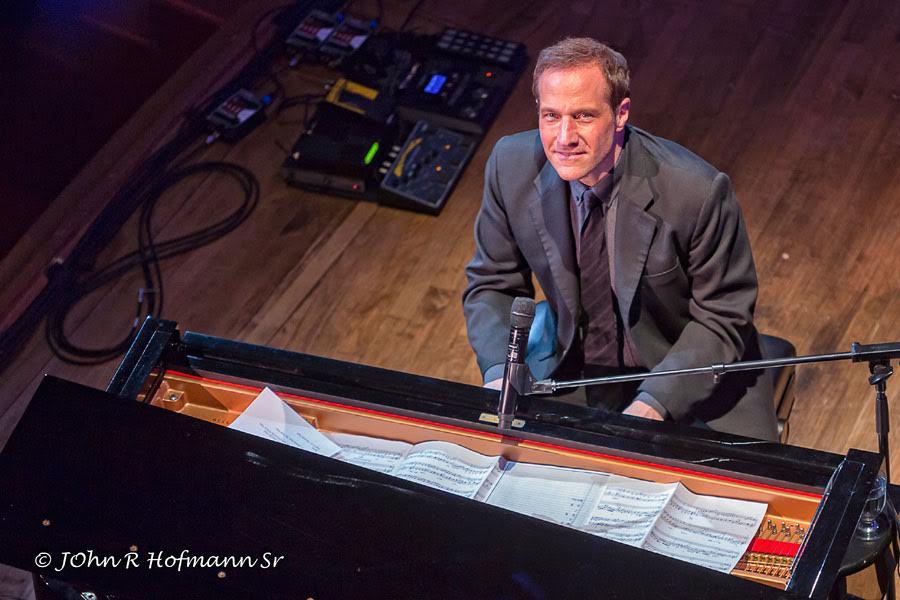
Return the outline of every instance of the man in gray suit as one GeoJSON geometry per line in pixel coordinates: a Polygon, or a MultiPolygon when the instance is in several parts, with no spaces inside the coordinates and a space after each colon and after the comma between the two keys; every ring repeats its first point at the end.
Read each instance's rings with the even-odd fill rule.
{"type": "MultiPolygon", "coordinates": [[[[745,226],[728,177],[685,148],[627,125],[630,107],[628,67],[623,55],[590,38],[571,38],[543,50],[535,67],[533,89],[538,107],[539,129],[501,138],[487,162],[483,203],[475,225],[476,254],[466,269],[468,284],[463,297],[469,337],[487,386],[502,377],[509,326],[509,311],[515,296],[535,296],[532,274],[547,297],[549,328],[531,334],[548,336],[548,352],[527,357],[534,376],[564,379],[645,370],[668,370],[759,358],[759,339],[751,320],[757,295],[757,280],[745,226]]],[[[653,378],[631,387],[598,386],[587,390],[586,402],[640,417],[671,420],[776,441],[777,431],[768,373],[729,373],[716,384],[710,376],[653,378]]]]}

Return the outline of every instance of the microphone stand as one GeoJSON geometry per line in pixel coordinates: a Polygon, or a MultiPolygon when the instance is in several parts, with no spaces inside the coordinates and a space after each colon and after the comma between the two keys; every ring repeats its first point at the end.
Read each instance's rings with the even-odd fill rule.
{"type": "Polygon", "coordinates": [[[722,375],[731,372],[774,368],[796,365],[843,360],[850,360],[854,362],[868,362],[870,371],[869,384],[876,388],[876,433],[879,445],[879,453],[883,460],[886,482],[890,483],[890,472],[888,436],[889,428],[889,414],[886,390],[886,381],[894,373],[889,361],[900,358],[900,342],[864,345],[854,341],[849,352],[801,356],[777,359],[768,359],[715,364],[705,367],[692,368],[562,381],[550,379],[536,381],[530,376],[518,387],[520,395],[549,394],[558,390],[585,386],[628,382],[660,377],[711,374],[717,384],[722,375]]]}

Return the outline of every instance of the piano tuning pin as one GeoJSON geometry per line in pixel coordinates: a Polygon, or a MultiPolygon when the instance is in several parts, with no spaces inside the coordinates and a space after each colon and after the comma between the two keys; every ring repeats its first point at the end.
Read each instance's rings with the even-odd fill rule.
{"type": "Polygon", "coordinates": [[[794,563],[794,558],[792,557],[788,557],[787,566],[786,564],[785,573],[785,577],[790,577],[793,571],[794,563]]]}
{"type": "Polygon", "coordinates": [[[753,566],[752,571],[757,573],[761,571],[762,565],[762,557],[760,553],[752,553],[752,564],[753,566]]]}

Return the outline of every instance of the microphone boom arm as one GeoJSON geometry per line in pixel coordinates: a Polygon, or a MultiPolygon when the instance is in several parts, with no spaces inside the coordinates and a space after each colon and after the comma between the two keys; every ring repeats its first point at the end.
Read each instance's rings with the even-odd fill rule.
{"type": "Polygon", "coordinates": [[[843,360],[851,360],[855,362],[888,360],[900,357],[900,342],[865,345],[854,343],[849,352],[801,356],[777,359],[768,359],[715,364],[703,367],[670,370],[564,381],[549,379],[528,382],[528,391],[521,392],[526,395],[533,394],[549,394],[558,390],[590,385],[628,382],[660,377],[711,374],[716,382],[724,374],[730,372],[774,368],[786,366],[843,360]]]}

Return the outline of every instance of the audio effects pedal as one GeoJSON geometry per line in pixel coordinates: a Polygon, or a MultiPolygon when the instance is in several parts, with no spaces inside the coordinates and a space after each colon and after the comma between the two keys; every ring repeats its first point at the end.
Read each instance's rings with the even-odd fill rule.
{"type": "Polygon", "coordinates": [[[379,170],[383,177],[380,188],[379,198],[380,204],[437,215],[441,210],[471,157],[477,144],[478,139],[419,120],[415,125],[402,147],[390,153],[396,155],[392,163],[384,162],[379,170]]]}

